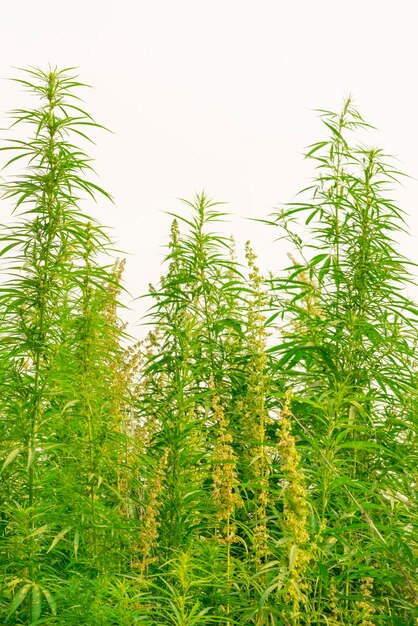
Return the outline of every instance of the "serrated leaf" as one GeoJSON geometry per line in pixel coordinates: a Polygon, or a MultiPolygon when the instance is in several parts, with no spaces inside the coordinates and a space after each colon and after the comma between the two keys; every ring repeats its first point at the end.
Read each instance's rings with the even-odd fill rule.
{"type": "Polygon", "coordinates": [[[10,606],[8,614],[7,619],[13,614],[22,603],[25,599],[29,591],[32,586],[32,583],[28,583],[19,589],[20,590],[16,593],[10,606]]]}
{"type": "Polygon", "coordinates": [[[74,549],[74,554],[77,559],[79,544],[80,538],[80,534],[78,529],[76,529],[74,535],[73,545],[74,549]]]}
{"type": "Polygon", "coordinates": [[[2,467],[1,472],[3,472],[8,465],[14,461],[14,460],[18,455],[21,450],[21,448],[17,448],[10,452],[9,454],[5,460],[2,467]]]}
{"type": "Polygon", "coordinates": [[[32,588],[32,621],[37,621],[41,615],[42,603],[42,597],[40,589],[38,586],[34,585],[32,588]]]}
{"type": "Polygon", "coordinates": [[[30,448],[28,453],[28,457],[27,468],[29,470],[34,460],[36,452],[35,448],[30,448]]]}
{"type": "Polygon", "coordinates": [[[36,529],[29,534],[26,538],[26,540],[33,537],[38,535],[44,532],[48,529],[48,525],[44,525],[36,529]]]}
{"type": "Polygon", "coordinates": [[[47,588],[42,588],[41,590],[48,604],[53,615],[55,615],[57,611],[56,603],[52,595],[47,588]]]}
{"type": "Polygon", "coordinates": [[[292,571],[294,566],[296,556],[297,546],[294,544],[292,544],[292,545],[289,552],[289,571],[292,571]]]}
{"type": "Polygon", "coordinates": [[[49,548],[47,551],[47,553],[54,549],[54,548],[58,543],[71,529],[71,527],[67,527],[56,535],[49,548]]]}

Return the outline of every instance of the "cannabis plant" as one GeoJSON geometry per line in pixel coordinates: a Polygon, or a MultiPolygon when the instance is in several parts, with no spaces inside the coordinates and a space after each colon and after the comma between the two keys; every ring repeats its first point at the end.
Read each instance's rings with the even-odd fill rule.
{"type": "Polygon", "coordinates": [[[396,237],[405,226],[404,215],[389,195],[400,175],[381,148],[366,148],[352,137],[369,129],[349,98],[340,113],[320,112],[329,137],[309,147],[307,155],[317,166],[317,175],[302,197],[265,220],[294,247],[287,270],[265,280],[249,241],[241,257],[232,239],[216,232],[218,222],[226,219],[221,204],[200,193],[175,213],[162,278],[149,290],[148,335],[140,340],[128,336],[119,312],[124,262],[116,259],[107,230],[82,209],[85,200],[110,200],[109,194],[91,180],[94,171],[85,150],[92,131],[100,127],[83,108],[78,93],[83,86],[71,69],[26,70],[16,81],[38,99],[34,108],[12,111],[12,130],[30,131],[29,139],[11,138],[2,147],[10,174],[2,186],[4,204],[12,204],[14,221],[1,230],[2,277],[0,291],[0,612],[2,624],[114,626],[151,625],[356,626],[416,624],[417,595],[416,564],[417,371],[416,362],[418,309],[406,294],[409,262],[397,251],[396,237]]]}
{"type": "Polygon", "coordinates": [[[41,616],[49,613],[51,623],[65,622],[63,608],[57,602],[70,578],[95,577],[114,568],[121,558],[115,551],[124,522],[122,498],[117,489],[120,463],[126,446],[120,417],[112,414],[110,393],[103,394],[105,381],[112,377],[109,367],[118,355],[118,328],[108,313],[116,296],[106,288],[118,280],[103,263],[103,256],[110,254],[110,241],[104,229],[80,209],[81,195],[109,197],[107,193],[85,175],[93,170],[88,155],[73,143],[78,137],[87,140],[86,129],[99,126],[80,106],[80,99],[74,92],[82,86],[69,70],[27,70],[17,81],[38,99],[38,108],[12,111],[13,126],[33,129],[30,139],[10,139],[2,149],[12,154],[6,165],[26,163],[24,174],[15,175],[3,185],[3,198],[14,204],[15,223],[3,229],[1,239],[5,265],[5,280],[2,285],[0,303],[2,331],[1,455],[3,459],[1,482],[2,511],[1,576],[3,595],[2,616],[11,623],[36,624],[41,616]]]}
{"type": "Polygon", "coordinates": [[[322,110],[321,117],[329,133],[328,139],[310,146],[307,156],[316,162],[318,175],[310,188],[307,200],[293,203],[275,215],[272,221],[295,246],[296,252],[287,276],[273,281],[274,298],[284,322],[281,342],[274,349],[278,355],[277,374],[293,392],[293,430],[300,439],[307,476],[314,551],[310,574],[306,574],[311,589],[302,623],[324,623],[325,619],[340,623],[412,623],[413,608],[417,599],[413,544],[416,525],[415,475],[416,457],[416,346],[417,308],[405,294],[405,288],[412,280],[408,272],[408,263],[396,249],[395,238],[404,227],[404,215],[388,194],[399,175],[381,148],[369,148],[351,142],[352,133],[368,126],[348,98],[340,115],[322,110]],[[303,242],[292,222],[303,216],[309,230],[308,243],[303,242]]]}

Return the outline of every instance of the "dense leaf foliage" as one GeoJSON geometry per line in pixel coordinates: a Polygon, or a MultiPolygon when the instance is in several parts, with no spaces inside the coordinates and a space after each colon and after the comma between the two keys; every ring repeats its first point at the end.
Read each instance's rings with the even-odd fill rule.
{"type": "Polygon", "coordinates": [[[317,176],[298,200],[263,220],[294,247],[290,266],[277,276],[262,277],[249,242],[241,260],[232,241],[216,231],[225,216],[221,205],[202,194],[182,203],[185,210],[174,215],[163,277],[149,291],[148,335],[139,342],[128,336],[118,313],[123,263],[115,260],[108,232],[81,209],[86,197],[111,199],[90,177],[92,168],[85,150],[89,129],[101,128],[82,107],[77,91],[83,86],[69,69],[61,70],[26,70],[18,82],[37,98],[37,108],[13,111],[13,126],[30,131],[28,139],[8,139],[2,147],[12,173],[3,185],[3,199],[14,203],[15,221],[1,230],[3,273],[0,295],[0,495],[0,613],[2,624],[51,625],[241,625],[272,626],[415,625],[417,600],[417,384],[416,361],[418,310],[403,289],[411,281],[407,261],[396,249],[396,234],[404,227],[403,214],[388,195],[399,176],[382,150],[357,145],[354,132],[368,127],[348,99],[341,113],[320,111],[329,138],[309,147],[307,155],[317,165],[317,176]]]}

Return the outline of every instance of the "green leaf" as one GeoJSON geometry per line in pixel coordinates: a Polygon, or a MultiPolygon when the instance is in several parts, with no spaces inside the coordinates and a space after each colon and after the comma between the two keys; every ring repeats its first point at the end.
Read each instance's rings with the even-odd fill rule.
{"type": "Polygon", "coordinates": [[[43,587],[42,586],[41,590],[48,604],[53,615],[57,614],[57,609],[55,600],[53,596],[49,591],[49,590],[43,587]]]}
{"type": "Polygon", "coordinates": [[[292,544],[290,548],[289,555],[289,571],[291,572],[293,570],[296,557],[297,547],[295,544],[292,544]]]}
{"type": "Polygon", "coordinates": [[[32,590],[32,620],[37,621],[41,615],[42,603],[42,597],[40,589],[37,585],[33,585],[32,590]]]}
{"type": "Polygon", "coordinates": [[[48,525],[46,524],[36,529],[29,534],[26,538],[26,540],[43,533],[47,531],[48,527],[48,525]]]}
{"type": "Polygon", "coordinates": [[[47,551],[47,553],[48,553],[54,549],[54,548],[63,537],[71,530],[71,526],[69,526],[61,531],[56,535],[47,551]]]}
{"type": "Polygon", "coordinates": [[[13,600],[10,606],[8,614],[7,619],[13,614],[22,603],[25,599],[28,593],[32,586],[32,583],[28,583],[21,587],[19,591],[14,595],[13,600]]]}
{"type": "Polygon", "coordinates": [[[78,529],[76,529],[74,535],[73,545],[75,558],[77,558],[80,540],[80,534],[78,529]]]}
{"type": "Polygon", "coordinates": [[[9,454],[5,460],[4,462],[0,473],[2,473],[8,465],[12,463],[21,451],[21,448],[17,448],[10,452],[9,454]]]}
{"type": "Polygon", "coordinates": [[[34,461],[36,454],[36,450],[34,447],[30,447],[28,452],[28,456],[27,469],[29,470],[34,461]]]}

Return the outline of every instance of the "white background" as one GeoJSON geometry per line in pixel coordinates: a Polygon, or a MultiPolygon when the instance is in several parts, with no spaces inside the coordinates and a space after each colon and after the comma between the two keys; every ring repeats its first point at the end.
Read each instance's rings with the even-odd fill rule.
{"type": "MultiPolygon", "coordinates": [[[[115,133],[96,133],[93,150],[100,183],[115,197],[116,207],[102,201],[93,209],[96,217],[113,228],[120,247],[129,253],[126,278],[128,288],[135,297],[146,291],[148,283],[158,279],[171,219],[162,212],[182,210],[177,197],[191,197],[203,188],[209,196],[228,202],[226,209],[234,214],[229,229],[240,243],[250,237],[264,267],[275,270],[286,262],[280,243],[273,244],[273,230],[244,219],[248,217],[265,218],[275,207],[292,200],[298,190],[308,185],[313,173],[313,163],[303,160],[303,147],[325,136],[314,108],[339,109],[344,97],[350,92],[365,119],[380,129],[370,137],[370,144],[382,146],[400,158],[400,168],[415,178],[418,174],[418,8],[415,0],[298,0],[71,0],[18,0],[2,3],[0,31],[0,75],[6,79],[18,73],[10,66],[78,66],[81,80],[94,86],[84,93],[85,108],[115,133]]],[[[418,183],[411,177],[393,195],[408,213],[411,236],[401,238],[402,252],[418,262],[418,183]]],[[[5,112],[28,101],[15,82],[1,80],[1,127],[7,126],[5,112]]],[[[145,306],[137,301],[130,319],[137,321],[145,306]]]]}

